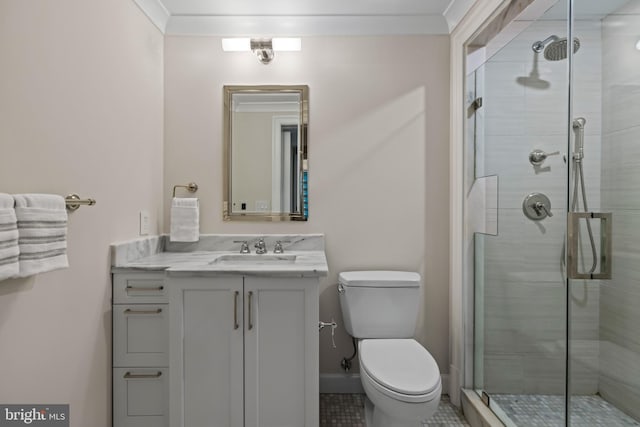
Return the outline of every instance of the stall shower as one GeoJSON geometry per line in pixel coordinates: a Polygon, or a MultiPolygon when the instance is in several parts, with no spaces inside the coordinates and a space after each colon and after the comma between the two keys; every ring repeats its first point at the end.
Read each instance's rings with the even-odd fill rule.
{"type": "Polygon", "coordinates": [[[473,233],[473,250],[466,261],[473,272],[474,301],[473,327],[473,389],[507,426],[640,426],[640,309],[640,103],[640,0],[538,0],[531,4],[541,11],[533,18],[526,12],[489,38],[486,31],[469,45],[465,97],[468,107],[465,140],[465,181],[468,194],[482,193],[485,209],[478,209],[467,198],[467,228],[473,233]],[[473,217],[481,210],[482,222],[473,217]]]}

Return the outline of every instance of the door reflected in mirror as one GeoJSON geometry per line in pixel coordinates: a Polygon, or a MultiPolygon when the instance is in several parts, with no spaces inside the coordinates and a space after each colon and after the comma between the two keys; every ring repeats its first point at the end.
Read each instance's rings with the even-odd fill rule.
{"type": "Polygon", "coordinates": [[[308,215],[307,166],[308,86],[224,86],[225,135],[224,172],[224,220],[267,220],[271,221],[306,220],[308,215]]]}

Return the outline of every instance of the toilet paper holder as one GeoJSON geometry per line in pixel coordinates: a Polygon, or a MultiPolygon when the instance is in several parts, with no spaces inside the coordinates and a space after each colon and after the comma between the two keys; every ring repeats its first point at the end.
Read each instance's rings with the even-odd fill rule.
{"type": "Polygon", "coordinates": [[[333,318],[332,317],[331,322],[327,322],[319,321],[319,331],[321,331],[326,327],[331,327],[331,332],[332,346],[335,350],[336,346],[335,341],[335,329],[337,328],[337,324],[333,318]]]}

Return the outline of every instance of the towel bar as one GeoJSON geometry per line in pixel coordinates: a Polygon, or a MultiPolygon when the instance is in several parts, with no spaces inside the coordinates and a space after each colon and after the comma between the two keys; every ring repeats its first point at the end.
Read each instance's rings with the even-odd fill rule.
{"type": "MultiPolygon", "coordinates": [[[[92,206],[97,203],[95,199],[89,198],[85,199],[81,199],[77,194],[73,193],[66,196],[65,201],[66,209],[70,211],[74,211],[78,209],[82,205],[92,206]]],[[[15,208],[15,202],[14,205],[15,208]]]]}
{"type": "Polygon", "coordinates": [[[96,204],[96,200],[90,198],[86,199],[82,199],[76,194],[70,194],[65,197],[66,208],[70,211],[74,211],[78,209],[81,205],[85,205],[92,206],[96,204]]]}

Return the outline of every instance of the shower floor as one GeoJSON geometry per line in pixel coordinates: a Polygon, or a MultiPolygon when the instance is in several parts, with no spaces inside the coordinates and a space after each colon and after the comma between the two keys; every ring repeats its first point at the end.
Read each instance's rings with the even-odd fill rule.
{"type": "MultiPolygon", "coordinates": [[[[517,427],[554,427],[563,426],[564,410],[564,397],[551,395],[528,395],[492,394],[491,399],[498,404],[502,410],[517,427]]],[[[571,425],[582,427],[617,427],[640,426],[640,422],[636,421],[599,396],[571,396],[571,425]]]]}

